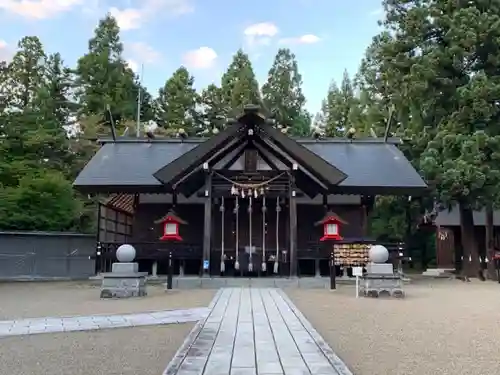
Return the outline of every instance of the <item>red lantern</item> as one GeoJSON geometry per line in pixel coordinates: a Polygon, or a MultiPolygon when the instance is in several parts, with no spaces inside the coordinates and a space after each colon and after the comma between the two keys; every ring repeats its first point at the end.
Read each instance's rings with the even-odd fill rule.
{"type": "Polygon", "coordinates": [[[154,222],[157,224],[163,224],[163,235],[159,240],[166,241],[182,241],[182,238],[179,233],[179,224],[188,224],[184,220],[180,219],[173,211],[169,211],[164,217],[154,222]]]}
{"type": "Polygon", "coordinates": [[[342,225],[346,224],[348,223],[343,220],[335,213],[330,211],[325,216],[323,219],[316,223],[316,225],[323,225],[324,233],[323,237],[320,238],[320,241],[331,240],[341,240],[344,238],[340,236],[340,230],[342,225]]]}

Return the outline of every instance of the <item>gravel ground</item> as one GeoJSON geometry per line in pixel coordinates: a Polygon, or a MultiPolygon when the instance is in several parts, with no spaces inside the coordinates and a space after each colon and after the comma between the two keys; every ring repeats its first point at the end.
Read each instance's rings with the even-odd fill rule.
{"type": "Polygon", "coordinates": [[[14,337],[0,339],[0,374],[5,375],[139,375],[160,375],[181,345],[194,324],[174,324],[165,326],[144,327],[68,333],[44,334],[14,337]]]}
{"type": "Polygon", "coordinates": [[[476,281],[465,283],[454,280],[445,280],[406,286],[407,298],[402,300],[355,298],[355,289],[350,286],[341,286],[337,291],[319,290],[286,290],[287,294],[333,349],[345,362],[355,375],[452,375],[481,375],[500,374],[500,361],[497,356],[500,345],[500,326],[498,316],[500,309],[500,285],[491,282],[483,283],[476,281]]]}
{"type": "Polygon", "coordinates": [[[155,285],[148,285],[148,296],[144,297],[117,300],[105,299],[99,299],[100,288],[87,283],[67,282],[24,282],[22,283],[0,283],[0,320],[17,319],[50,316],[64,316],[131,313],[161,310],[200,307],[207,307],[215,294],[215,290],[196,289],[192,290],[173,290],[166,293],[163,286],[155,285]]]}

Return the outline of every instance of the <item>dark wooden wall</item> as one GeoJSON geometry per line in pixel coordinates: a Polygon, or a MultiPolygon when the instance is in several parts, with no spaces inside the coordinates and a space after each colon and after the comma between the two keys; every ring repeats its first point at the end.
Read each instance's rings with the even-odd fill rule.
{"type": "Polygon", "coordinates": [[[133,218],[130,214],[116,210],[116,209],[102,205],[99,205],[98,218],[98,241],[105,242],[119,242],[124,243],[128,241],[131,237],[133,225],[133,218]]]}
{"type": "MultiPolygon", "coordinates": [[[[162,225],[153,222],[164,216],[170,208],[170,204],[139,204],[134,217],[132,242],[150,242],[157,241],[162,235],[162,225]]],[[[313,243],[317,243],[323,234],[323,227],[313,225],[324,217],[324,208],[320,205],[297,205],[298,224],[297,249],[306,249],[313,243]]],[[[175,211],[179,217],[188,222],[188,225],[181,225],[180,234],[186,243],[202,245],[203,239],[204,208],[202,204],[181,204],[176,207],[175,211]]],[[[359,205],[337,205],[329,208],[349,224],[341,226],[341,235],[346,238],[358,238],[363,236],[363,211],[359,205]]],[[[234,207],[234,199],[225,199],[224,219],[225,227],[224,234],[225,250],[235,250],[236,217],[233,211],[234,207]]],[[[272,251],[276,249],[276,199],[268,199],[266,203],[266,227],[265,242],[267,250],[272,251]]],[[[258,248],[262,248],[263,233],[262,226],[262,199],[253,200],[252,231],[252,245],[258,248]]],[[[239,248],[249,245],[249,220],[247,199],[239,199],[239,248]]],[[[289,235],[289,207],[282,203],[279,218],[279,249],[287,249],[289,245],[288,241],[289,235]]],[[[213,205],[212,212],[213,223],[212,228],[212,249],[220,250],[222,237],[220,201],[213,205]]]]}
{"type": "MultiPolygon", "coordinates": [[[[316,226],[315,223],[319,221],[324,217],[325,213],[324,207],[320,205],[298,205],[297,211],[298,221],[298,233],[297,237],[298,249],[307,249],[310,245],[318,242],[323,235],[323,226],[316,226]]],[[[363,237],[363,219],[364,212],[361,206],[355,205],[335,205],[328,208],[349,224],[340,227],[340,235],[345,238],[358,238],[363,237]]]]}
{"type": "MultiPolygon", "coordinates": [[[[139,204],[137,208],[134,216],[132,241],[137,242],[151,242],[158,241],[163,234],[163,225],[153,223],[162,217],[170,211],[171,205],[167,204],[139,204]]],[[[179,231],[184,242],[191,244],[197,244],[202,245],[203,241],[204,206],[201,204],[187,204],[183,205],[178,205],[175,210],[176,214],[182,219],[188,223],[187,225],[181,225],[179,231]]]]}
{"type": "MultiPolygon", "coordinates": [[[[236,249],[236,216],[234,213],[235,199],[225,199],[224,221],[225,225],[224,232],[225,250],[236,249]]],[[[265,243],[266,249],[271,250],[276,249],[276,199],[267,199],[266,204],[267,209],[265,221],[267,222],[265,237],[265,243]]],[[[263,232],[262,199],[257,199],[252,201],[252,245],[260,249],[263,243],[263,232]]],[[[250,245],[250,223],[248,211],[249,203],[248,199],[239,199],[239,248],[250,245]]],[[[212,248],[221,249],[222,231],[222,215],[219,204],[214,209],[213,216],[214,224],[212,227],[212,248]]],[[[280,248],[284,248],[288,246],[286,240],[288,217],[288,212],[286,207],[282,204],[279,216],[279,244],[280,248]]]]}

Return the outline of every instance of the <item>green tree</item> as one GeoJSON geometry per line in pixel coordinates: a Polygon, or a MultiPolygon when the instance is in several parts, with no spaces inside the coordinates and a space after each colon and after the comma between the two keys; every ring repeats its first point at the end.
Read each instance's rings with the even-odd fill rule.
{"type": "Polygon", "coordinates": [[[479,258],[472,217],[473,209],[497,198],[499,184],[497,155],[498,149],[498,123],[499,109],[495,98],[498,93],[499,75],[499,46],[497,42],[500,31],[497,26],[499,7],[496,3],[429,1],[388,1],[384,2],[387,15],[384,24],[386,31],[376,38],[369,52],[369,66],[377,73],[369,77],[380,92],[385,91],[384,98],[397,108],[396,120],[398,130],[402,132],[407,140],[407,151],[436,189],[437,197],[446,207],[457,202],[460,208],[464,265],[463,269],[464,275],[473,275],[479,268],[479,258]]]}
{"type": "Polygon", "coordinates": [[[322,106],[321,113],[325,122],[325,135],[328,137],[342,137],[350,127],[363,127],[362,120],[362,114],[360,106],[360,99],[356,96],[355,87],[346,70],[345,71],[340,89],[334,81],[330,86],[327,95],[322,106]]]}
{"type": "Polygon", "coordinates": [[[241,113],[245,105],[252,104],[261,105],[262,102],[258,83],[255,76],[252,65],[247,54],[240,49],[234,56],[227,70],[223,75],[221,81],[221,86],[223,102],[227,112],[233,114],[241,113]]]}
{"type": "Polygon", "coordinates": [[[61,173],[46,171],[40,171],[40,173],[25,175],[16,187],[0,187],[0,228],[4,230],[33,230],[60,231],[73,229],[78,222],[81,205],[80,201],[75,199],[74,192],[70,182],[61,173]]]}
{"type": "Polygon", "coordinates": [[[81,113],[87,115],[100,115],[104,121],[110,121],[107,109],[109,108],[117,126],[121,124],[126,120],[132,120],[136,118],[138,89],[133,71],[128,67],[123,58],[123,45],[120,39],[118,23],[110,14],[100,21],[94,32],[94,36],[89,42],[88,52],[77,61],[76,80],[77,94],[81,108],[81,113]]]}
{"type": "Polygon", "coordinates": [[[194,135],[196,132],[196,125],[198,120],[196,110],[197,103],[199,102],[198,96],[194,87],[194,78],[185,67],[179,67],[166,82],[163,88],[160,89],[158,97],[155,102],[156,120],[157,124],[165,129],[167,134],[172,136],[177,134],[179,129],[183,129],[188,135],[194,135]]]}
{"type": "Polygon", "coordinates": [[[2,142],[0,144],[0,228],[22,230],[66,230],[72,228],[77,222],[80,215],[80,200],[76,199],[68,178],[73,157],[64,128],[71,114],[72,107],[68,99],[71,86],[68,70],[64,66],[59,55],[46,56],[39,40],[34,37],[28,37],[21,40],[18,51],[3,73],[3,81],[9,90],[4,91],[5,109],[0,114],[2,142]]]}
{"type": "Polygon", "coordinates": [[[20,40],[18,44],[18,49],[11,62],[6,66],[4,66],[5,84],[8,91],[4,96],[6,105],[11,109],[21,111],[28,107],[34,108],[35,104],[34,101],[38,94],[38,90],[43,82],[46,75],[46,57],[43,46],[38,37],[32,36],[28,36],[20,40]]]}
{"type": "Polygon", "coordinates": [[[298,66],[295,55],[288,49],[283,48],[278,50],[271,68],[268,74],[268,78],[266,82],[262,87],[263,101],[264,105],[269,111],[273,111],[276,117],[277,122],[289,128],[289,135],[304,136],[310,134],[311,117],[304,108],[306,101],[305,97],[302,91],[302,77],[298,70],[298,66]]]}
{"type": "Polygon", "coordinates": [[[223,94],[221,89],[214,84],[211,84],[202,91],[200,95],[200,102],[202,109],[202,123],[199,132],[206,135],[213,133],[214,129],[220,130],[225,126],[227,118],[229,114],[223,100],[223,94]]]}

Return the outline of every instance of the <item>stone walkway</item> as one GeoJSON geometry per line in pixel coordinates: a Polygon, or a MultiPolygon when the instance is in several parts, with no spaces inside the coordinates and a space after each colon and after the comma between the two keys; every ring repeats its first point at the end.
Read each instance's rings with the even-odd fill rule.
{"type": "Polygon", "coordinates": [[[262,288],[226,288],[219,291],[212,304],[212,310],[208,318],[197,324],[166,369],[163,375],[305,375],[353,375],[285,294],[280,289],[262,288]]]}
{"type": "Polygon", "coordinates": [[[55,317],[0,321],[0,338],[3,336],[12,336],[43,333],[50,333],[76,331],[94,330],[108,328],[119,328],[139,326],[170,324],[176,323],[195,322],[206,319],[210,311],[210,308],[191,308],[193,309],[171,310],[135,314],[113,315],[78,316],[74,317],[55,317]]]}

